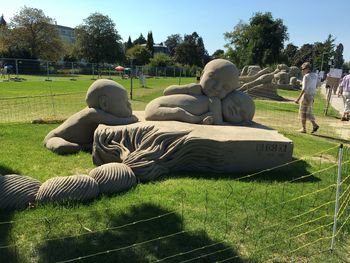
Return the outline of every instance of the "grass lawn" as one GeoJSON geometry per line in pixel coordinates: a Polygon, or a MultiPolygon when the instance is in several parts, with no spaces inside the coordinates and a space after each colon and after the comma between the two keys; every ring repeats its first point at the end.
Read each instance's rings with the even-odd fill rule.
{"type": "MultiPolygon", "coordinates": [[[[326,133],[316,136],[294,133],[294,126],[298,124],[297,115],[298,107],[294,104],[256,100],[257,121],[277,128],[294,143],[294,162],[281,168],[253,175],[235,174],[187,173],[171,174],[164,180],[138,185],[130,191],[115,196],[104,196],[85,204],[69,203],[62,205],[51,204],[21,211],[8,212],[0,210],[0,262],[56,262],[74,259],[68,262],[292,262],[344,262],[349,256],[349,201],[348,179],[350,154],[345,146],[343,161],[343,177],[338,226],[341,230],[336,239],[336,249],[334,253],[329,252],[332,228],[337,170],[337,158],[339,141],[326,139],[326,133]],[[289,129],[290,122],[296,123],[289,129]]],[[[30,176],[43,182],[52,177],[87,173],[94,167],[89,152],[68,156],[57,156],[43,147],[42,141],[46,134],[59,124],[34,124],[19,122],[15,123],[0,123],[0,175],[15,173],[30,176]]],[[[143,94],[134,96],[140,110],[150,100],[159,95],[170,79],[156,81],[154,88],[149,81],[143,94]]],[[[0,83],[0,96],[5,97],[31,94],[31,88],[37,96],[41,91],[36,81],[25,89],[21,85],[4,88],[4,85],[22,83],[0,83]],[[11,95],[11,89],[17,89],[18,94],[11,95]]],[[[336,111],[324,118],[321,97],[316,97],[315,115],[325,123],[337,117],[336,111]]],[[[84,85],[74,87],[82,81],[68,82],[61,86],[65,93],[74,91],[85,92],[89,84],[88,80],[84,85]],[[69,90],[68,83],[73,83],[69,90]]],[[[298,93],[293,91],[282,91],[284,97],[296,97],[298,93]]],[[[67,96],[66,104],[73,104],[79,99],[67,96]]],[[[55,92],[60,89],[58,83],[55,92]]]]}
{"type": "MultiPolygon", "coordinates": [[[[80,110],[86,106],[85,99],[86,92],[88,88],[94,80],[88,79],[75,81],[65,80],[57,80],[49,82],[43,81],[4,82],[0,84],[0,122],[29,122],[33,120],[41,118],[46,119],[64,119],[68,117],[72,114],[80,110]]],[[[161,96],[165,87],[176,84],[185,84],[195,82],[194,78],[151,78],[146,80],[146,88],[140,86],[139,80],[133,79],[132,100],[132,106],[134,110],[143,110],[148,102],[156,97],[161,96]]],[[[131,79],[123,79],[115,77],[114,79],[126,88],[130,95],[131,79]]]]}

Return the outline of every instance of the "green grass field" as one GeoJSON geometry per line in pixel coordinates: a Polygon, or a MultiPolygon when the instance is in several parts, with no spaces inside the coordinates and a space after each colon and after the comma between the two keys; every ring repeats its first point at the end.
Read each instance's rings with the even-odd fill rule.
{"type": "MultiPolygon", "coordinates": [[[[331,254],[329,250],[332,230],[336,182],[338,146],[344,139],[335,135],[328,139],[335,128],[327,125],[340,116],[333,110],[329,116],[323,116],[323,99],[318,95],[315,104],[315,116],[324,125],[317,136],[293,132],[299,123],[297,117],[298,106],[290,102],[256,101],[256,121],[276,128],[294,143],[293,163],[283,167],[253,175],[239,174],[183,173],[171,174],[163,180],[137,186],[128,192],[112,196],[102,196],[98,199],[85,204],[69,203],[62,205],[52,204],[19,211],[0,211],[0,262],[222,262],[343,262],[349,260],[349,189],[349,149],[345,146],[343,161],[343,177],[338,226],[341,230],[336,237],[336,250],[331,254]]],[[[30,176],[43,182],[52,177],[87,173],[94,167],[89,153],[81,153],[69,156],[57,156],[43,147],[42,141],[46,134],[60,124],[32,124],[27,121],[21,122],[27,105],[38,104],[37,112],[43,114],[51,105],[41,106],[42,101],[36,100],[34,104],[30,101],[24,102],[22,108],[18,108],[17,118],[14,122],[0,123],[0,174],[20,174],[30,176]]],[[[62,103],[56,102],[56,118],[60,111],[84,98],[84,93],[92,81],[66,81],[41,82],[0,83],[0,97],[30,96],[47,94],[82,93],[82,97],[69,95],[61,96],[62,103]]],[[[160,95],[164,87],[173,84],[178,84],[178,79],[148,79],[147,88],[135,87],[134,109],[141,110],[152,99],[160,95]]],[[[296,97],[298,92],[281,90],[280,95],[290,98],[296,97]]],[[[194,79],[183,79],[182,84],[190,82],[194,79]]],[[[74,110],[73,105],[62,117],[74,110]]],[[[127,82],[122,84],[128,89],[127,82]]]]}
{"type": "MultiPolygon", "coordinates": [[[[86,107],[85,99],[85,95],[88,88],[94,80],[88,79],[73,81],[61,79],[47,82],[35,79],[31,81],[30,77],[28,81],[16,82],[8,82],[0,83],[0,122],[29,122],[36,119],[64,119],[68,117],[72,114],[86,107]]],[[[163,89],[169,85],[190,83],[196,80],[193,78],[151,78],[147,79],[145,88],[141,87],[138,79],[133,79],[132,99],[132,106],[134,110],[143,110],[148,102],[156,97],[162,95],[163,89]]],[[[112,78],[125,87],[130,95],[131,87],[131,79],[112,78]]]]}

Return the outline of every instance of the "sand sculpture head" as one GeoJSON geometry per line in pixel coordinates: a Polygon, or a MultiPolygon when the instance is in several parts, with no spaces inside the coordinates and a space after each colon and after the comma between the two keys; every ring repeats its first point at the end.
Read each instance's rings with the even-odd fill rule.
{"type": "Polygon", "coordinates": [[[222,101],[222,107],[223,117],[224,121],[232,123],[238,123],[244,121],[251,121],[255,113],[255,104],[252,98],[248,94],[238,91],[233,91],[225,97],[222,101]]]}
{"type": "Polygon", "coordinates": [[[88,107],[100,109],[113,115],[120,117],[130,117],[132,114],[132,110],[131,105],[128,99],[128,95],[126,90],[120,85],[112,80],[100,79],[91,84],[87,92],[85,99],[88,107]]]}
{"type": "Polygon", "coordinates": [[[202,87],[203,93],[210,97],[217,97],[222,99],[229,93],[234,90],[238,88],[239,84],[238,76],[239,74],[238,70],[234,64],[227,60],[223,59],[215,59],[206,64],[203,70],[201,80],[200,78],[200,83],[202,87]]]}

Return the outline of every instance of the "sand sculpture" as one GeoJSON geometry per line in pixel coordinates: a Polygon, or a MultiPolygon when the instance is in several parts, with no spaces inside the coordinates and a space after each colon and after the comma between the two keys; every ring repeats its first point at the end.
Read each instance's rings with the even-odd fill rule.
{"type": "Polygon", "coordinates": [[[241,72],[241,76],[252,76],[256,75],[260,70],[261,72],[261,67],[257,65],[248,65],[244,67],[243,68],[241,72]]]}
{"type": "MultiPolygon", "coordinates": [[[[292,142],[271,129],[252,122],[255,111],[254,101],[247,94],[237,90],[239,86],[238,72],[233,63],[219,59],[206,64],[200,83],[180,86],[171,86],[165,90],[164,96],[149,103],[144,114],[134,117],[124,88],[117,83],[107,80],[98,80],[91,85],[87,93],[86,100],[88,107],[77,113],[47,135],[44,141],[46,147],[52,151],[61,154],[71,153],[90,148],[93,140],[93,162],[99,166],[90,171],[89,175],[78,175],[52,178],[43,183],[26,176],[14,175],[0,176],[0,209],[15,209],[28,207],[31,203],[39,203],[73,201],[88,201],[101,194],[113,194],[128,190],[140,182],[146,182],[161,178],[171,171],[239,172],[245,172],[268,168],[291,160],[293,147],[292,142]],[[215,124],[221,125],[196,125],[192,123],[215,124]],[[240,123],[239,127],[227,123],[240,123]],[[138,118],[143,120],[137,123],[138,118]]],[[[270,82],[274,75],[260,70],[254,74],[258,79],[244,84],[247,92],[252,87],[270,82]]]]}
{"type": "Polygon", "coordinates": [[[40,182],[30,177],[26,176],[19,175],[13,174],[8,175],[0,176],[0,209],[23,209],[27,207],[31,203],[35,202],[36,195],[40,187],[40,182]]]}
{"type": "Polygon", "coordinates": [[[145,113],[146,120],[165,121],[180,121],[190,123],[215,124],[222,124],[225,122],[235,123],[245,121],[251,121],[255,112],[254,102],[249,95],[236,91],[238,87],[238,71],[234,64],[224,59],[215,59],[207,64],[203,71],[201,79],[199,84],[177,85],[170,86],[164,90],[164,96],[154,99],[146,106],[145,113]]]}
{"type": "MultiPolygon", "coordinates": [[[[235,126],[195,125],[182,122],[171,121],[167,122],[161,121],[143,121],[127,126],[109,126],[101,125],[96,129],[93,151],[93,164],[100,166],[96,169],[102,169],[106,166],[115,163],[123,163],[130,167],[137,179],[143,183],[161,178],[170,172],[185,171],[196,171],[216,173],[231,172],[251,172],[264,169],[290,161],[292,157],[293,144],[290,140],[280,135],[275,131],[257,124],[252,124],[248,126],[235,126]]],[[[113,168],[117,170],[118,166],[113,168]]]]}
{"type": "Polygon", "coordinates": [[[239,122],[252,120],[255,112],[255,106],[253,101],[249,95],[239,91],[231,91],[222,101],[216,97],[209,97],[202,95],[198,95],[176,94],[157,98],[151,101],[146,107],[145,112],[146,120],[168,121],[172,120],[190,123],[215,124],[223,124],[223,122],[239,123],[239,122]]]}
{"type": "Polygon", "coordinates": [[[283,98],[277,94],[277,88],[290,90],[297,89],[301,86],[301,82],[298,78],[300,77],[300,71],[296,66],[289,67],[284,64],[279,64],[272,73],[268,68],[261,69],[257,66],[245,66],[242,71],[239,77],[240,85],[239,90],[243,91],[253,97],[260,98],[276,100],[283,100],[283,98]]]}
{"type": "Polygon", "coordinates": [[[300,69],[299,68],[295,66],[291,66],[290,68],[289,66],[289,72],[288,70],[289,78],[290,78],[294,77],[298,79],[301,79],[302,78],[300,69]]]}
{"type": "Polygon", "coordinates": [[[274,75],[274,79],[273,79],[275,84],[289,84],[289,73],[288,75],[287,71],[281,71],[275,74],[274,75]]]}
{"type": "Polygon", "coordinates": [[[226,95],[233,91],[237,89],[239,85],[238,80],[238,70],[234,64],[227,60],[223,59],[215,59],[206,64],[203,70],[199,85],[194,83],[185,85],[174,85],[167,87],[164,91],[164,96],[177,94],[200,95],[205,95],[209,97],[217,97],[222,100],[226,95]]]}
{"type": "MultiPolygon", "coordinates": [[[[292,146],[291,141],[271,136],[271,130],[255,126],[251,123],[255,110],[254,102],[247,94],[236,90],[239,86],[237,70],[232,63],[219,59],[211,62],[206,66],[199,84],[192,84],[180,86],[176,85],[165,89],[164,95],[150,102],[147,106],[144,114],[147,121],[143,121],[143,117],[138,115],[140,122],[126,126],[114,127],[100,125],[95,132],[93,152],[93,161],[101,171],[111,163],[122,163],[131,168],[133,175],[142,182],[158,179],[171,171],[237,172],[248,171],[252,169],[262,169],[272,165],[271,160],[281,163],[291,159],[292,146]],[[266,153],[266,144],[260,144],[257,134],[267,142],[271,137],[272,145],[268,144],[276,155],[272,160],[271,153],[266,153]],[[249,127],[233,126],[227,123],[243,123],[250,123],[249,127]],[[214,125],[193,125],[193,123],[226,125],[219,128],[214,125]],[[207,121],[210,117],[214,118],[212,122],[207,121]],[[250,165],[254,161],[254,168],[250,165]]],[[[243,85],[243,91],[247,91],[252,87],[260,84],[271,83],[276,72],[266,74],[266,69],[262,72],[258,71],[254,74],[259,76],[256,80],[243,85]]],[[[113,169],[118,170],[118,166],[113,165],[113,169]]]]}
{"type": "Polygon", "coordinates": [[[58,127],[50,132],[44,139],[44,145],[50,150],[58,154],[70,154],[75,153],[81,150],[91,150],[93,139],[93,133],[99,124],[114,125],[124,125],[136,122],[137,118],[133,116],[130,102],[129,102],[126,90],[120,85],[112,80],[101,79],[95,81],[89,88],[86,95],[86,99],[87,107],[70,117],[58,127]]]}

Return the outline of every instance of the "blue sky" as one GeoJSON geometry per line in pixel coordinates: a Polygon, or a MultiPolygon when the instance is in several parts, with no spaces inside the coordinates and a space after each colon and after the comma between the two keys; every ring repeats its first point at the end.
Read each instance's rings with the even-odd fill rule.
{"type": "Polygon", "coordinates": [[[94,12],[98,12],[109,16],[115,23],[118,31],[125,42],[130,35],[133,41],[142,33],[146,38],[148,31],[152,31],[155,43],[164,42],[169,35],[178,33],[182,35],[196,31],[203,39],[206,48],[211,55],[216,49],[223,49],[226,42],[223,36],[225,32],[232,31],[234,27],[240,20],[247,22],[257,12],[271,12],[274,18],[281,18],[288,29],[289,39],[285,44],[292,43],[300,47],[306,43],[323,42],[330,33],[336,38],[336,44],[342,43],[344,47],[344,61],[350,61],[350,38],[349,21],[350,0],[344,0],[313,0],[292,0],[288,1],[280,0],[180,0],[72,0],[30,0],[11,0],[0,6],[0,13],[4,14],[5,19],[9,22],[12,16],[24,6],[33,7],[42,9],[47,16],[56,19],[58,24],[73,27],[82,23],[84,19],[94,12]]]}

